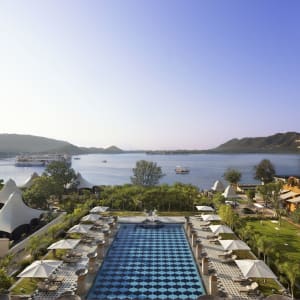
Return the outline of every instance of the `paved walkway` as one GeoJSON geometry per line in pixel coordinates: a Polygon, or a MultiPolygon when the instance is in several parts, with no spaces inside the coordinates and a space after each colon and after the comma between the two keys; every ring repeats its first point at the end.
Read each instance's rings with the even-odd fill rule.
{"type": "MultiPolygon", "coordinates": [[[[190,221],[192,222],[194,228],[197,232],[198,237],[199,237],[203,246],[202,251],[203,256],[206,256],[209,260],[209,271],[213,274],[217,276],[218,288],[220,296],[224,295],[224,298],[229,299],[233,299],[240,300],[249,299],[253,300],[258,299],[262,299],[262,296],[242,294],[241,295],[240,290],[243,286],[241,283],[233,281],[233,278],[237,278],[242,276],[241,272],[235,263],[225,263],[217,256],[224,253],[224,249],[221,245],[210,243],[206,236],[213,234],[209,231],[204,231],[200,225],[204,223],[197,217],[190,217],[190,221]]],[[[208,278],[204,278],[204,282],[208,285],[208,278]]]]}

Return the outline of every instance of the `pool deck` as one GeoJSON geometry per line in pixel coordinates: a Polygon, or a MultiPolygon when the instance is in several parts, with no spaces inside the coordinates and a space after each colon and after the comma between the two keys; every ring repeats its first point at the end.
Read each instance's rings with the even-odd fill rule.
{"type": "MultiPolygon", "coordinates": [[[[210,287],[210,279],[212,274],[217,277],[217,290],[215,294],[224,299],[228,299],[243,300],[248,299],[252,300],[264,298],[259,295],[248,295],[245,293],[241,294],[240,290],[243,286],[242,284],[233,280],[233,278],[237,278],[243,276],[235,263],[224,263],[219,257],[224,251],[221,245],[210,242],[207,236],[212,234],[211,232],[203,229],[203,221],[198,217],[190,217],[189,222],[185,226],[187,236],[194,254],[201,276],[206,291],[209,295],[210,287]],[[192,239],[189,234],[192,227],[198,238],[201,242],[202,247],[201,258],[197,259],[197,251],[196,247],[192,245],[192,239]],[[203,258],[208,259],[208,272],[206,276],[201,271],[203,258]]],[[[97,272],[103,261],[103,258],[108,250],[119,227],[115,225],[111,229],[110,234],[105,237],[106,242],[103,248],[103,255],[96,258],[93,270],[89,267],[87,255],[97,249],[95,243],[85,244],[80,243],[77,250],[83,254],[81,260],[75,264],[69,264],[63,263],[62,267],[56,272],[56,276],[64,276],[64,280],[60,288],[55,292],[38,292],[33,295],[31,299],[42,300],[57,299],[63,292],[68,291],[75,293],[81,297],[81,299],[85,299],[89,290],[92,286],[97,272]],[[81,288],[79,290],[78,277],[75,272],[80,268],[88,268],[89,270],[81,284],[81,288]]],[[[103,239],[103,233],[100,231],[91,231],[96,239],[103,239]]]]}
{"type": "Polygon", "coordinates": [[[201,271],[201,275],[207,292],[209,291],[209,280],[211,275],[217,276],[217,295],[222,298],[227,299],[243,300],[248,299],[253,300],[260,299],[264,298],[260,295],[248,295],[245,293],[240,293],[240,289],[244,286],[239,282],[233,281],[233,278],[238,278],[242,276],[242,274],[236,264],[232,263],[222,262],[222,259],[218,257],[225,252],[222,246],[217,243],[211,243],[207,237],[207,236],[212,234],[212,232],[203,229],[203,221],[201,221],[199,217],[190,217],[189,219],[190,225],[187,225],[186,228],[191,227],[195,230],[197,237],[201,242],[202,246],[202,256],[201,260],[197,258],[196,247],[192,247],[192,239],[189,233],[191,229],[187,229],[187,235],[188,237],[199,267],[200,271],[202,267],[202,258],[207,257],[208,261],[208,275],[204,275],[201,271]]]}

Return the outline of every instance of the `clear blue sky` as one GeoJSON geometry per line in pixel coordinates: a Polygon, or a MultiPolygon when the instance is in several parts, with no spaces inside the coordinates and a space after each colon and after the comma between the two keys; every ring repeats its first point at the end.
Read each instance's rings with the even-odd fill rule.
{"type": "Polygon", "coordinates": [[[88,0],[35,0],[0,0],[0,96],[1,106],[0,129],[2,133],[16,133],[37,135],[65,140],[80,146],[103,146],[116,145],[124,149],[208,149],[235,137],[264,136],[278,132],[300,131],[300,0],[252,0],[247,1],[237,0],[186,0],[88,0]]]}

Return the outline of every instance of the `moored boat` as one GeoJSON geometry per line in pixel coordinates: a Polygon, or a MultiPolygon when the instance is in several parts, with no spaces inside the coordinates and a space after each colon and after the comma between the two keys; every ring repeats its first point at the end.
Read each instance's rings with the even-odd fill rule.
{"type": "Polygon", "coordinates": [[[27,154],[25,155],[20,155],[16,157],[15,162],[15,166],[20,167],[35,167],[33,166],[40,167],[44,167],[48,165],[50,163],[56,161],[60,161],[65,162],[69,165],[71,165],[71,157],[70,155],[62,154],[39,154],[41,155],[35,154],[27,154]]]}
{"type": "Polygon", "coordinates": [[[188,174],[190,172],[189,168],[180,166],[176,166],[175,170],[176,174],[188,174]]]}

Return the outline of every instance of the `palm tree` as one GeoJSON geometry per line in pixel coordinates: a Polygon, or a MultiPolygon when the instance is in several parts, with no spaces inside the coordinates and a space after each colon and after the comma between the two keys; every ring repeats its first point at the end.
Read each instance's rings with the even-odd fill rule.
{"type": "Polygon", "coordinates": [[[300,266],[299,264],[289,263],[287,262],[280,265],[280,271],[284,273],[286,276],[289,282],[290,286],[290,290],[292,297],[293,300],[294,298],[294,290],[297,276],[299,276],[299,270],[300,266]]]}

